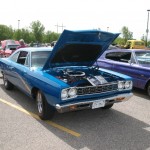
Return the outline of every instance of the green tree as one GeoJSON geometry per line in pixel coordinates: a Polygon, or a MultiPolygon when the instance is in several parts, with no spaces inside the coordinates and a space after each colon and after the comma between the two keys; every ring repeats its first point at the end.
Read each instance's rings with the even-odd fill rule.
{"type": "Polygon", "coordinates": [[[51,36],[50,42],[55,41],[57,41],[59,39],[60,35],[60,34],[53,32],[52,31],[51,36]]]}
{"type": "Polygon", "coordinates": [[[51,31],[47,31],[44,35],[44,42],[46,43],[50,43],[51,38],[51,34],[52,32],[51,31]]]}
{"type": "Polygon", "coordinates": [[[31,31],[30,32],[28,28],[21,28],[23,29],[16,30],[13,37],[15,40],[25,39],[23,40],[27,43],[30,43],[31,41],[35,41],[35,39],[33,33],[31,31]]]}
{"type": "Polygon", "coordinates": [[[14,32],[11,26],[9,27],[5,25],[0,25],[0,42],[1,40],[12,39],[13,37],[14,32]]]}
{"type": "Polygon", "coordinates": [[[113,44],[118,45],[122,47],[123,47],[125,43],[123,37],[122,39],[119,35],[118,39],[117,37],[114,42],[113,43],[113,44]]]}
{"type": "Polygon", "coordinates": [[[150,49],[150,41],[148,41],[147,45],[150,49]]]}
{"type": "Polygon", "coordinates": [[[38,21],[34,21],[30,24],[30,28],[34,36],[35,40],[39,42],[43,42],[43,37],[45,28],[41,23],[41,22],[37,20],[38,21]]]}
{"type": "Polygon", "coordinates": [[[21,30],[19,29],[20,30],[15,30],[14,32],[13,39],[18,40],[22,39],[21,38],[21,30]]]}
{"type": "Polygon", "coordinates": [[[128,27],[124,26],[121,30],[121,33],[124,41],[124,45],[127,41],[128,40],[134,39],[133,38],[133,32],[129,31],[128,27]]]}

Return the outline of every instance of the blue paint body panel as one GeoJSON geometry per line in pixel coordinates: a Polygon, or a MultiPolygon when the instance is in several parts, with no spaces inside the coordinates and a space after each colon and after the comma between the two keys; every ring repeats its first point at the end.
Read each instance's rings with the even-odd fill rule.
{"type": "Polygon", "coordinates": [[[17,87],[29,96],[34,98],[36,96],[34,90],[40,90],[44,95],[48,103],[56,108],[56,105],[66,105],[73,104],[81,102],[86,102],[95,101],[103,99],[112,99],[112,97],[117,96],[124,94],[128,95],[132,93],[131,89],[125,90],[118,90],[118,81],[130,81],[133,79],[131,77],[105,69],[98,68],[94,66],[92,66],[100,55],[104,52],[112,41],[119,35],[115,34],[96,30],[80,31],[69,31],[65,30],[60,37],[57,43],[53,49],[49,48],[23,48],[16,51],[9,57],[0,59],[0,67],[7,80],[17,87]],[[71,88],[77,88],[77,95],[74,97],[70,97],[65,100],[61,99],[61,93],[63,89],[68,89],[71,88]],[[96,77],[101,78],[96,80],[102,83],[98,85],[92,81],[91,77],[95,78],[96,77]],[[88,49],[87,54],[80,53],[82,52],[86,52],[86,47],[88,49]],[[88,58],[81,57],[84,55],[88,57],[88,58]],[[83,47],[84,51],[79,47],[83,47]],[[81,49],[81,52],[77,52],[81,49]],[[94,55],[92,54],[94,51],[94,55]]]}

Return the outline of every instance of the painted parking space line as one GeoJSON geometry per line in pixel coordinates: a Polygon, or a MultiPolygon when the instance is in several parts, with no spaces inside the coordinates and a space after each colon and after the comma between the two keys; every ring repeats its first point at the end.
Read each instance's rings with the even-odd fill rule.
{"type": "MultiPolygon", "coordinates": [[[[80,137],[81,135],[78,133],[74,131],[64,127],[60,125],[55,123],[56,122],[48,121],[42,121],[50,125],[51,126],[52,126],[60,130],[70,134],[76,137],[80,137]]],[[[22,108],[18,106],[6,101],[7,100],[0,99],[0,102],[4,103],[22,112],[33,117],[34,118],[38,120],[42,120],[38,117],[39,116],[22,108]]]]}

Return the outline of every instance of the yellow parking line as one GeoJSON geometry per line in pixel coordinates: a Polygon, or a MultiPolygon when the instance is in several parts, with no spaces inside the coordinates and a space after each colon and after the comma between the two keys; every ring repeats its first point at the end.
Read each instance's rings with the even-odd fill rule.
{"type": "MultiPolygon", "coordinates": [[[[74,131],[64,127],[51,121],[45,121],[46,123],[58,129],[68,133],[76,137],[80,137],[80,134],[74,131]]],[[[22,108],[13,104],[2,99],[0,99],[0,101],[18,110],[25,113],[26,114],[31,116],[39,120],[41,119],[37,116],[39,115],[37,115],[22,108]]]]}

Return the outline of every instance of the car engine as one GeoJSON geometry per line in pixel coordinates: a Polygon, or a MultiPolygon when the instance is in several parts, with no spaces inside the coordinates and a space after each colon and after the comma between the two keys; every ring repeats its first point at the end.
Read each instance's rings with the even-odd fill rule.
{"type": "Polygon", "coordinates": [[[112,76],[109,74],[102,72],[104,73],[100,73],[100,71],[96,68],[88,68],[90,69],[85,69],[84,71],[84,68],[81,72],[81,70],[71,69],[59,69],[54,72],[54,76],[59,79],[63,81],[71,86],[81,87],[88,86],[96,86],[104,84],[108,84],[106,83],[111,82],[117,81],[116,77],[112,76]]]}

